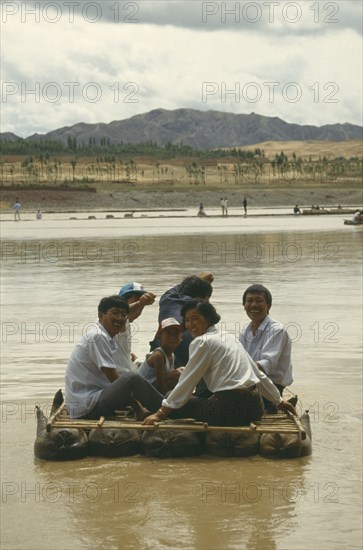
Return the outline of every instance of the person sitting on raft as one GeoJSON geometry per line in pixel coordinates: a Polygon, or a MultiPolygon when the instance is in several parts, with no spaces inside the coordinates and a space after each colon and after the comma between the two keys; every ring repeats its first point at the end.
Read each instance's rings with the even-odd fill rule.
{"type": "MultiPolygon", "coordinates": [[[[159,314],[158,319],[159,325],[164,319],[172,317],[182,322],[181,311],[182,306],[193,299],[208,301],[213,291],[212,283],[214,278],[212,273],[207,272],[203,272],[198,276],[193,275],[184,278],[182,282],[171,288],[162,295],[159,302],[159,314]]],[[[182,341],[174,351],[176,360],[176,367],[183,366],[186,364],[189,358],[189,345],[192,339],[188,330],[184,332],[182,341]]],[[[160,343],[157,332],[154,339],[150,344],[150,352],[160,346],[160,343]]]]}
{"type": "Polygon", "coordinates": [[[269,377],[282,395],[284,388],[292,384],[294,379],[293,375],[291,357],[292,343],[288,333],[283,324],[271,318],[269,314],[272,303],[272,296],[270,291],[264,286],[260,284],[255,284],[250,286],[243,292],[242,303],[246,313],[251,321],[240,333],[239,340],[245,349],[256,363],[259,369],[269,377]]]}
{"type": "Polygon", "coordinates": [[[160,346],[151,353],[147,355],[144,361],[139,367],[138,372],[140,374],[160,392],[164,395],[175,387],[182,371],[184,367],[174,368],[175,356],[173,352],[175,348],[179,345],[182,339],[182,333],[183,327],[176,319],[172,318],[162,320],[158,333],[160,342],[160,346]]]}
{"type": "Polygon", "coordinates": [[[111,296],[101,299],[98,308],[98,323],[77,343],[71,356],[65,374],[65,400],[67,410],[71,418],[97,419],[101,416],[108,416],[113,415],[115,411],[128,405],[132,406],[138,419],[143,419],[148,412],[157,410],[161,404],[163,396],[139,374],[131,371],[119,373],[116,367],[115,354],[117,347],[114,338],[120,331],[124,330],[129,311],[128,302],[118,296],[111,296]]]}
{"type": "Polygon", "coordinates": [[[123,329],[114,338],[117,348],[115,355],[115,360],[117,368],[120,372],[127,371],[133,371],[137,369],[138,363],[136,355],[131,350],[132,335],[131,324],[134,321],[141,315],[145,306],[152,305],[155,301],[155,294],[146,290],[142,284],[135,282],[130,282],[122,286],[118,294],[120,297],[127,301],[129,308],[129,314],[123,329]]]}
{"type": "Polygon", "coordinates": [[[261,418],[263,411],[261,394],[277,405],[278,409],[296,414],[294,407],[288,402],[283,401],[277,389],[271,381],[255,364],[235,337],[224,331],[220,332],[215,325],[220,321],[220,316],[211,303],[192,301],[183,306],[181,313],[186,327],[193,337],[190,347],[189,360],[183,371],[175,388],[163,401],[160,409],[146,418],[143,424],[151,424],[169,417],[176,418],[191,417],[198,421],[206,422],[211,425],[224,426],[246,425],[261,418]],[[209,398],[192,396],[195,385],[202,377],[212,394],[209,398]]]}

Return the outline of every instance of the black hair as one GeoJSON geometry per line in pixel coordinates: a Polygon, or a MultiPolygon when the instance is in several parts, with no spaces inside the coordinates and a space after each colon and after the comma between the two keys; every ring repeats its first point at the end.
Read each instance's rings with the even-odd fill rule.
{"type": "Polygon", "coordinates": [[[127,301],[123,298],[117,295],[112,295],[114,296],[110,296],[102,298],[98,306],[98,312],[101,313],[107,313],[107,311],[113,308],[117,308],[122,309],[126,311],[126,313],[129,313],[129,306],[127,301]]]}
{"type": "Polygon", "coordinates": [[[183,305],[180,312],[183,319],[185,325],[185,316],[187,312],[192,309],[196,309],[208,322],[210,325],[214,325],[220,321],[221,317],[217,312],[213,305],[208,302],[201,301],[195,300],[191,300],[183,305]]]}
{"type": "Polygon", "coordinates": [[[243,306],[245,303],[247,294],[252,294],[263,293],[265,297],[266,302],[269,307],[271,307],[272,303],[272,296],[270,292],[266,287],[261,284],[253,284],[246,289],[243,295],[242,302],[243,306]]]}
{"type": "Polygon", "coordinates": [[[179,288],[180,294],[183,294],[192,298],[203,298],[212,296],[213,289],[212,285],[207,281],[197,276],[193,275],[185,278],[181,283],[179,288]]]}

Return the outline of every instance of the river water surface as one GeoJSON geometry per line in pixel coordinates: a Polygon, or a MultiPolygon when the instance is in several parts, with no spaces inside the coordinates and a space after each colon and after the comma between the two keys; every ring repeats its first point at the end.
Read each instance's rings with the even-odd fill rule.
{"type": "MultiPolygon", "coordinates": [[[[43,221],[2,222],[2,366],[1,469],[2,479],[1,548],[17,550],[120,549],[276,550],[295,549],[360,549],[362,545],[361,518],[362,334],[362,228],[343,226],[342,217],[293,218],[202,219],[57,220],[56,216],[43,221]],[[269,287],[273,296],[272,316],[286,324],[293,342],[294,385],[289,388],[300,397],[299,410],[310,409],[313,435],[313,456],[292,460],[268,460],[257,456],[243,459],[221,459],[203,456],[190,459],[160,460],[138,457],[122,459],[87,458],[69,463],[53,463],[34,460],[33,454],[36,426],[33,406],[38,403],[48,413],[54,391],[62,387],[66,364],[76,342],[95,318],[100,297],[115,293],[131,279],[142,283],[158,296],[185,276],[204,270],[213,271],[215,279],[212,301],[221,315],[224,328],[238,336],[240,328],[248,321],[241,306],[241,295],[247,286],[258,281],[269,287]]],[[[141,358],[148,350],[148,342],[156,330],[157,304],[147,307],[133,326],[133,349],[141,358]]]]}

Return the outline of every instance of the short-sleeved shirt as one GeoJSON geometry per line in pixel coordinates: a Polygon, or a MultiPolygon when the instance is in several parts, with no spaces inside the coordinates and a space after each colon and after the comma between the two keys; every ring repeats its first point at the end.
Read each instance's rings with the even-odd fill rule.
{"type": "Polygon", "coordinates": [[[115,355],[116,347],[114,340],[100,323],[96,323],[94,327],[77,343],[69,360],[66,371],[65,378],[65,400],[67,409],[71,418],[78,418],[84,416],[95,407],[103,389],[107,388],[111,383],[104,373],[101,370],[102,367],[111,368],[116,368],[114,356],[115,355]]]}

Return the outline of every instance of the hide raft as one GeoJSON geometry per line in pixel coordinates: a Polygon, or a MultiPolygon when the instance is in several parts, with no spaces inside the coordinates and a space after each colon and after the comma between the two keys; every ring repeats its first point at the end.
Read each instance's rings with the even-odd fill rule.
{"type": "Polygon", "coordinates": [[[86,432],[69,424],[65,426],[53,427],[53,429],[49,429],[49,424],[66,409],[62,393],[59,389],[54,398],[49,419],[46,418],[44,414],[38,406],[36,406],[37,429],[36,438],[34,445],[34,454],[36,458],[47,460],[70,460],[82,458],[88,455],[88,438],[86,432]]]}
{"type": "Polygon", "coordinates": [[[117,411],[113,417],[101,417],[97,420],[71,419],[67,413],[61,389],[55,395],[50,417],[46,418],[40,409],[36,407],[37,421],[37,434],[34,446],[35,458],[47,460],[72,460],[88,456],[123,457],[141,454],[151,457],[166,458],[193,457],[202,454],[223,457],[244,457],[256,455],[272,458],[292,458],[310,455],[312,451],[311,440],[311,431],[308,410],[299,418],[288,413],[266,414],[261,419],[247,426],[213,426],[190,419],[167,420],[151,425],[143,425],[132,416],[132,410],[117,411]]]}

